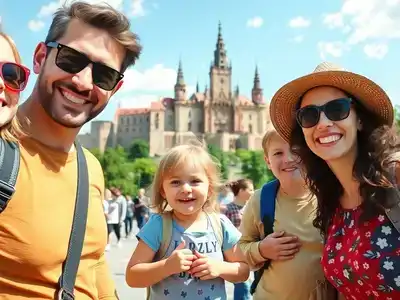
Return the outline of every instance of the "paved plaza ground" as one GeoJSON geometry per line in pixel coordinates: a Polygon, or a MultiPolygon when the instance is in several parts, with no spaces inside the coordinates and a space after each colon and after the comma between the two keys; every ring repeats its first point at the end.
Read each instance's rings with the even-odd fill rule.
{"type": "MultiPolygon", "coordinates": [[[[115,247],[114,237],[112,240],[114,244],[111,248],[106,254],[117,288],[119,295],[121,300],[130,300],[128,299],[137,300],[145,300],[145,289],[135,289],[128,287],[125,281],[125,269],[131,255],[137,244],[137,239],[132,237],[123,241],[123,244],[121,248],[115,247]]],[[[231,283],[227,283],[227,287],[228,299],[232,300],[233,290],[233,286],[231,283]]],[[[136,233],[137,231],[136,226],[134,229],[136,233]]]]}

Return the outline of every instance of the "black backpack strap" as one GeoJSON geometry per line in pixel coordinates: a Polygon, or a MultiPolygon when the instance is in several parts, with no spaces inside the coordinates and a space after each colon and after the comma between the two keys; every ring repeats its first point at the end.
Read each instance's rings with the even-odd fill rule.
{"type": "Polygon", "coordinates": [[[12,142],[6,141],[0,138],[0,214],[5,210],[15,191],[15,186],[19,170],[20,162],[20,153],[18,144],[12,142]]]}
{"type": "Polygon", "coordinates": [[[62,273],[59,280],[58,300],[75,300],[74,292],[74,288],[78,269],[81,257],[85,234],[88,210],[89,194],[89,180],[86,159],[83,150],[80,145],[76,143],[77,158],[78,164],[78,177],[77,184],[76,201],[73,220],[71,233],[68,248],[67,255],[62,267],[62,273]]]}

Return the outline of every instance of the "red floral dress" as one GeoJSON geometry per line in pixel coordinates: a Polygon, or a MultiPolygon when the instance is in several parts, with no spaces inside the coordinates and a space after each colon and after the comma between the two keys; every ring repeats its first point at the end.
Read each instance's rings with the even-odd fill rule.
{"type": "Polygon", "coordinates": [[[400,300],[400,235],[387,217],[383,214],[379,215],[367,222],[358,223],[361,212],[360,207],[352,210],[338,210],[329,229],[327,240],[322,259],[322,264],[325,274],[328,279],[347,299],[362,300],[366,299],[383,300],[400,300]]]}

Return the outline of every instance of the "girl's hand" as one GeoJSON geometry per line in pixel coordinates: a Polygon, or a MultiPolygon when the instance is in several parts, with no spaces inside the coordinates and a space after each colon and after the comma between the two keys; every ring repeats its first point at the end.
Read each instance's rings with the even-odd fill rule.
{"type": "Polygon", "coordinates": [[[171,275],[174,274],[178,274],[182,272],[188,271],[191,267],[192,263],[196,258],[197,257],[193,254],[191,250],[187,249],[185,249],[186,243],[187,242],[183,241],[178,246],[167,259],[166,261],[166,265],[165,267],[170,271],[171,275]]]}
{"type": "Polygon", "coordinates": [[[194,252],[196,259],[192,264],[189,272],[193,277],[197,277],[201,280],[208,280],[213,279],[219,277],[221,273],[220,270],[221,263],[210,258],[205,255],[200,253],[196,250],[194,252]]]}

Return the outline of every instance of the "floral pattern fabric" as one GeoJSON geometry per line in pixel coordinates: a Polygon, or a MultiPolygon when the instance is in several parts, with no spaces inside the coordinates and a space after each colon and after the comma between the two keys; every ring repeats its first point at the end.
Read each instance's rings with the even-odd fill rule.
{"type": "Polygon", "coordinates": [[[379,300],[393,300],[400,299],[400,235],[385,214],[380,214],[374,218],[366,222],[359,222],[361,211],[360,207],[352,210],[339,210],[336,214],[329,230],[324,253],[322,259],[322,263],[326,277],[347,299],[358,300],[370,299],[379,300]]]}

